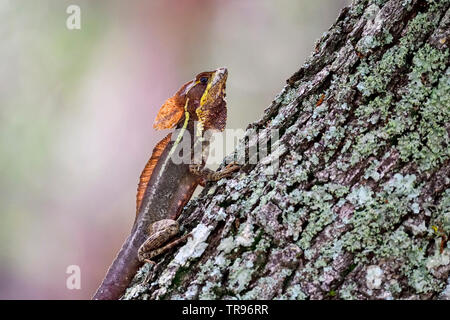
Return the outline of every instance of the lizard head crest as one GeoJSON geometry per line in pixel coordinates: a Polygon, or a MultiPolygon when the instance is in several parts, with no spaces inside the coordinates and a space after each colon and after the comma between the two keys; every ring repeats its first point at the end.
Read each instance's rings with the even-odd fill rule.
{"type": "Polygon", "coordinates": [[[155,130],[171,128],[182,122],[183,114],[188,111],[191,116],[191,120],[198,121],[198,127],[200,134],[204,129],[224,130],[227,116],[226,111],[225,89],[228,72],[226,68],[220,68],[213,71],[203,72],[199,74],[193,79],[185,84],[176,92],[174,96],[168,99],[161,108],[155,120],[154,125],[155,130]]]}

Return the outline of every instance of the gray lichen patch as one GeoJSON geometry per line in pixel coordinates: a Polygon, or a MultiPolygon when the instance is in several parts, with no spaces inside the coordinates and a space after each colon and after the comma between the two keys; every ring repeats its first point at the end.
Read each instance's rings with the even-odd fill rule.
{"type": "Polygon", "coordinates": [[[367,268],[366,279],[366,284],[369,289],[380,289],[383,279],[383,270],[378,266],[370,266],[367,268]]]}
{"type": "Polygon", "coordinates": [[[192,236],[183,247],[182,246],[175,257],[173,261],[181,266],[185,265],[188,259],[194,259],[200,257],[203,253],[207,246],[206,241],[211,231],[211,228],[203,224],[199,224],[191,233],[192,236]]]}

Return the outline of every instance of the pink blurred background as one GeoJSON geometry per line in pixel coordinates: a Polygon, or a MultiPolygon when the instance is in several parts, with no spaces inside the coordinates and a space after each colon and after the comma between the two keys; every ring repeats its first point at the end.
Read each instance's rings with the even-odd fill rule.
{"type": "Polygon", "coordinates": [[[228,67],[227,97],[229,109],[228,128],[245,128],[248,123],[258,119],[291,74],[298,69],[313,49],[315,40],[334,22],[341,8],[350,3],[345,0],[287,0],[179,1],[171,0],[126,1],[0,0],[0,18],[4,27],[0,29],[0,104],[0,211],[0,299],[90,299],[131,228],[134,217],[136,185],[140,173],[155,143],[166,133],[152,130],[152,122],[161,104],[183,84],[199,72],[223,66],[228,67]],[[81,290],[66,289],[66,267],[77,264],[81,269],[81,290]],[[66,29],[67,8],[71,3],[81,7],[81,30],[66,29]]]}

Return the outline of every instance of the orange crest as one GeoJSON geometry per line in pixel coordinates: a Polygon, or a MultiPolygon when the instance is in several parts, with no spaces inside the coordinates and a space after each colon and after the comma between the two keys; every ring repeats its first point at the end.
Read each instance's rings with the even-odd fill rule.
{"type": "Polygon", "coordinates": [[[186,99],[186,94],[193,85],[195,81],[191,80],[183,85],[175,94],[174,96],[166,100],[166,101],[160,109],[154,122],[153,127],[158,130],[164,129],[168,129],[172,128],[176,126],[183,116],[186,99]]]}
{"type": "Polygon", "coordinates": [[[156,145],[150,158],[141,174],[138,186],[136,200],[136,219],[142,202],[142,201],[153,171],[156,166],[157,162],[159,159],[168,143],[171,141],[171,133],[170,133],[156,145]]]}
{"type": "Polygon", "coordinates": [[[184,105],[182,105],[180,100],[176,95],[166,100],[166,101],[160,109],[154,122],[153,127],[158,130],[164,129],[168,129],[173,127],[179,122],[183,115],[184,109],[184,105]]]}

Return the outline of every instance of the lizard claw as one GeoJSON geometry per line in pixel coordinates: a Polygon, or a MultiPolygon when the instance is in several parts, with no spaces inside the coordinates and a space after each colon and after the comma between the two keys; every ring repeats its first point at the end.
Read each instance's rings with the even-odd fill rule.
{"type": "Polygon", "coordinates": [[[238,163],[234,161],[232,162],[228,164],[227,164],[225,168],[227,168],[235,166],[239,167],[238,163]]]}
{"type": "Polygon", "coordinates": [[[223,172],[227,174],[234,172],[240,169],[240,165],[239,165],[235,162],[231,162],[233,163],[229,163],[224,169],[223,172]]]}
{"type": "Polygon", "coordinates": [[[180,238],[180,241],[184,241],[189,238],[192,239],[193,239],[193,237],[192,233],[189,233],[185,235],[180,238]]]}
{"type": "Polygon", "coordinates": [[[144,259],[144,261],[154,266],[155,264],[156,266],[156,262],[153,261],[148,259],[144,259]]]}

